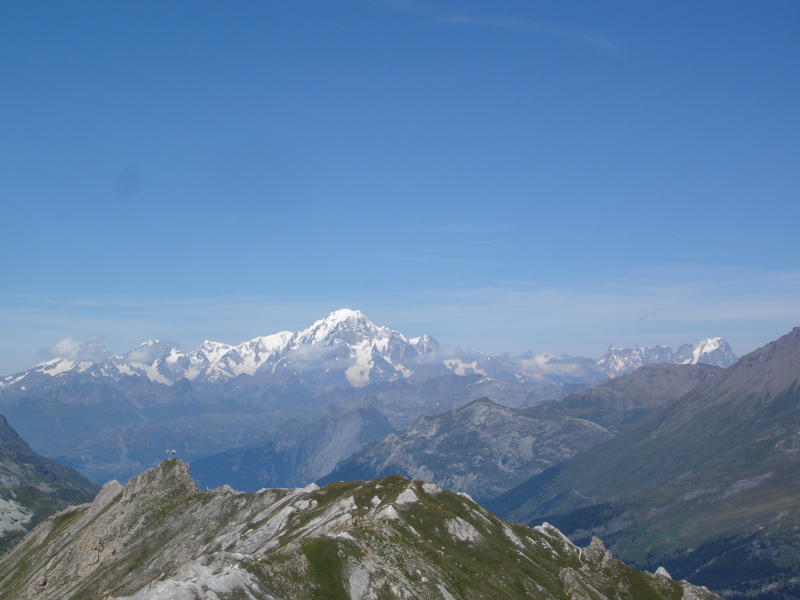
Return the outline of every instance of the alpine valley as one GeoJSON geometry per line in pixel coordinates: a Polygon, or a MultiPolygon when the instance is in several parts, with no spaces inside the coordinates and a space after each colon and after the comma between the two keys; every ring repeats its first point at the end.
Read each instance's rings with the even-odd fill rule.
{"type": "Polygon", "coordinates": [[[612,349],[600,360],[542,355],[495,358],[446,346],[427,336],[409,339],[397,331],[373,325],[361,312],[342,308],[297,333],[279,332],[234,346],[208,341],[191,353],[182,353],[175,344],[152,340],[121,356],[112,355],[96,344],[86,343],[67,357],[56,357],[23,373],[0,378],[0,411],[33,449],[75,468],[99,485],[112,478],[123,481],[158,463],[169,449],[189,461],[252,444],[280,442],[288,428],[320,427],[320,419],[341,419],[355,409],[370,410],[371,418],[350,420],[347,436],[332,455],[324,457],[313,451],[316,462],[287,479],[278,476],[261,481],[268,486],[303,485],[324,474],[321,465],[333,466],[363,444],[414,423],[418,418],[453,409],[484,396],[503,406],[518,408],[563,397],[567,392],[604,381],[610,376],[631,370],[646,360],[728,365],[735,359],[727,343],[718,338],[680,347],[679,356],[668,349],[612,349]],[[297,479],[306,472],[308,481],[297,479]]]}
{"type": "MultiPolygon", "coordinates": [[[[720,337],[671,348],[611,348],[599,359],[544,355],[490,357],[440,344],[427,335],[415,339],[373,324],[358,311],[339,310],[298,333],[283,332],[234,346],[208,342],[185,354],[173,344],[151,341],[120,357],[93,344],[1,380],[0,409],[23,438],[8,436],[20,456],[69,482],[69,497],[53,486],[31,483],[60,502],[87,502],[97,488],[54,459],[77,469],[97,483],[108,482],[94,501],[40,520],[65,506],[52,501],[16,529],[15,537],[41,523],[0,562],[0,598],[445,598],[704,598],[719,597],[764,600],[800,598],[799,432],[800,328],[739,360],[720,337]],[[162,461],[166,451],[192,463],[192,476],[183,460],[162,461]]],[[[16,519],[25,510],[16,491],[16,519]]]]}
{"type": "MultiPolygon", "coordinates": [[[[800,327],[785,336],[741,358],[736,364],[707,379],[673,402],[669,402],[606,441],[540,473],[487,503],[489,508],[511,520],[533,523],[546,518],[577,542],[599,534],[623,560],[642,566],[663,565],[674,575],[687,577],[731,598],[787,599],[800,597],[800,345],[800,327]]],[[[563,412],[589,414],[588,403],[565,402],[563,412]]],[[[608,400],[598,393],[595,406],[608,406],[608,400]]]]}
{"type": "Polygon", "coordinates": [[[72,505],[91,501],[100,488],[72,469],[35,453],[0,414],[0,553],[7,551],[31,529],[45,518],[72,505]]]}

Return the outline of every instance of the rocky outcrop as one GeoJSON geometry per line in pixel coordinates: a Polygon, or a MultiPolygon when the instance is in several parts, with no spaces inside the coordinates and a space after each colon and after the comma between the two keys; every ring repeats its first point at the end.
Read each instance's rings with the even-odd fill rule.
{"type": "Polygon", "coordinates": [[[636,571],[613,559],[598,540],[584,550],[575,546],[555,528],[546,524],[535,529],[504,522],[462,495],[448,492],[431,483],[411,482],[398,475],[368,482],[337,483],[321,488],[263,490],[255,494],[240,493],[226,487],[208,491],[198,491],[185,464],[175,458],[135,478],[124,488],[113,482],[106,485],[93,503],[71,508],[42,523],[0,563],[0,599],[33,600],[88,598],[127,600],[248,598],[258,600],[412,598],[416,599],[551,598],[626,598],[683,599],[688,589],[699,599],[716,598],[709,591],[659,576],[636,571]]]}
{"type": "Polygon", "coordinates": [[[499,405],[484,397],[458,409],[430,417],[423,417],[410,427],[372,443],[344,461],[330,474],[320,479],[318,483],[350,479],[368,479],[396,473],[412,478],[430,480],[451,490],[468,493],[480,502],[504,492],[534,475],[565,460],[575,454],[610,438],[612,434],[601,426],[587,420],[564,417],[556,419],[528,417],[521,411],[499,405]]]}

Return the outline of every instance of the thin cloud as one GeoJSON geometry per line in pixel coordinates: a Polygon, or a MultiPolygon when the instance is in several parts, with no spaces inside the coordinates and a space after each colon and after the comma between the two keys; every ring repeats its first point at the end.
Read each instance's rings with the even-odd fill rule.
{"type": "Polygon", "coordinates": [[[461,15],[454,15],[443,19],[445,22],[472,25],[519,30],[576,41],[596,47],[615,54],[619,52],[617,46],[603,36],[580,30],[559,28],[542,25],[534,22],[516,19],[504,18],[480,18],[461,15]]]}
{"type": "Polygon", "coordinates": [[[107,359],[109,354],[103,343],[103,336],[99,334],[84,340],[76,340],[70,337],[62,339],[48,349],[44,349],[40,351],[41,355],[48,358],[62,358],[77,361],[98,361],[107,359]]]}

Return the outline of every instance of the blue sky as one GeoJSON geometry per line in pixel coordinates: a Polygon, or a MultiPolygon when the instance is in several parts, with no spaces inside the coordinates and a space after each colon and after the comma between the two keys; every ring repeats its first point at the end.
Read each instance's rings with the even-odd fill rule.
{"type": "Polygon", "coordinates": [[[0,184],[3,217],[0,241],[0,374],[30,368],[57,340],[101,335],[112,352],[123,352],[151,337],[179,342],[188,351],[205,339],[234,343],[282,330],[299,330],[338,307],[359,308],[376,324],[493,354],[535,351],[599,357],[608,345],[673,345],[721,335],[742,355],[800,325],[800,35],[800,4],[793,2],[605,2],[304,0],[229,2],[4,2],[0,7],[0,184]]]}

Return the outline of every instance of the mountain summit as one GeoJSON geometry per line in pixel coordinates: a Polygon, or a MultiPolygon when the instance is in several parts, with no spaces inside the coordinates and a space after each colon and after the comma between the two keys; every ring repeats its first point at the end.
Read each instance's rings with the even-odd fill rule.
{"type": "Polygon", "coordinates": [[[405,379],[420,381],[443,375],[474,375],[528,382],[573,383],[594,383],[632,372],[641,365],[656,363],[710,364],[726,368],[737,360],[729,345],[719,337],[692,344],[684,344],[676,351],[666,347],[609,349],[599,360],[529,353],[516,358],[488,356],[479,352],[465,352],[453,347],[443,347],[428,334],[409,339],[398,331],[374,324],[359,310],[339,309],[298,332],[283,331],[235,345],[206,340],[194,351],[185,354],[172,342],[149,340],[123,355],[111,355],[95,337],[83,343],[57,344],[52,351],[58,356],[23,373],[0,378],[0,390],[11,388],[30,388],[42,382],[44,377],[65,377],[78,374],[114,380],[136,377],[171,386],[182,380],[203,383],[229,380],[242,376],[298,376],[308,383],[336,387],[361,387],[371,384],[405,379]]]}
{"type": "MultiPolygon", "coordinates": [[[[0,388],[23,383],[24,379],[40,380],[42,375],[57,376],[66,373],[85,373],[98,377],[118,378],[141,376],[158,383],[172,385],[181,379],[200,382],[209,382],[249,375],[303,373],[305,379],[318,383],[357,387],[381,381],[391,381],[411,376],[424,356],[434,354],[440,345],[428,335],[409,340],[403,334],[385,327],[377,327],[358,310],[340,309],[297,333],[286,331],[253,339],[236,346],[207,340],[192,352],[182,353],[174,343],[151,339],[122,356],[111,355],[106,352],[55,358],[21,374],[0,379],[0,388]]],[[[443,375],[458,368],[458,364],[448,365],[440,362],[437,374],[443,375]]]]}
{"type": "Polygon", "coordinates": [[[738,358],[728,343],[720,337],[702,340],[694,344],[683,344],[674,352],[671,348],[657,345],[652,348],[641,348],[637,346],[618,349],[611,346],[597,362],[597,368],[611,378],[631,373],[641,366],[652,364],[704,364],[726,368],[734,364],[738,358]]]}

